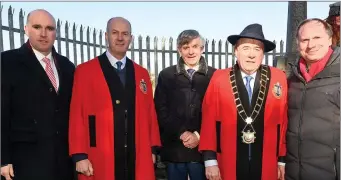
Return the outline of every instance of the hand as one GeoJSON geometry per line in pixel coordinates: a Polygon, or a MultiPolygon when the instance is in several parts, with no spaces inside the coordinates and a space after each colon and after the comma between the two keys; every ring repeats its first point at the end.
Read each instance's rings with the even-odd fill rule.
{"type": "Polygon", "coordinates": [[[209,180],[221,180],[220,172],[218,166],[216,165],[212,166],[210,166],[205,168],[206,179],[207,178],[209,180]]]}
{"type": "Polygon", "coordinates": [[[183,141],[187,141],[187,140],[191,134],[191,132],[187,131],[185,131],[180,137],[181,140],[183,141]]]}
{"type": "Polygon", "coordinates": [[[6,166],[1,167],[1,175],[5,177],[6,180],[12,180],[12,177],[14,177],[14,173],[12,164],[9,164],[6,166]]]}
{"type": "Polygon", "coordinates": [[[93,174],[93,170],[91,162],[87,159],[79,161],[76,164],[76,171],[81,173],[87,176],[92,176],[93,174]]]}
{"type": "Polygon", "coordinates": [[[189,132],[190,133],[186,134],[186,138],[184,138],[183,143],[185,147],[193,149],[191,148],[193,148],[197,147],[199,143],[199,140],[197,136],[196,135],[196,134],[189,132]]]}
{"type": "Polygon", "coordinates": [[[152,154],[152,159],[154,165],[156,162],[156,155],[154,154],[152,154]]]}
{"type": "Polygon", "coordinates": [[[278,180],[285,180],[285,166],[282,165],[278,165],[278,180]]]}

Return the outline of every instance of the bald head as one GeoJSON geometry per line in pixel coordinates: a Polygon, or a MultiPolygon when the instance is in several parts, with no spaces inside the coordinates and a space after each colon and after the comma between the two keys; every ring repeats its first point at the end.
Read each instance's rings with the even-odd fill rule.
{"type": "Polygon", "coordinates": [[[111,30],[111,26],[112,28],[113,24],[124,24],[129,26],[129,31],[131,34],[131,23],[126,19],[122,17],[114,17],[110,19],[109,19],[107,23],[107,32],[110,32],[111,30]]]}
{"type": "Polygon", "coordinates": [[[36,50],[40,52],[45,55],[47,55],[51,52],[54,42],[56,38],[56,23],[54,17],[47,11],[42,9],[38,9],[29,13],[27,17],[27,22],[25,26],[25,32],[29,39],[29,41],[32,47],[36,50]]]}
{"type": "Polygon", "coordinates": [[[56,23],[54,17],[47,11],[43,9],[38,9],[31,11],[27,16],[27,18],[26,25],[30,23],[32,19],[35,19],[39,17],[43,17],[48,18],[56,25],[56,23]]]}

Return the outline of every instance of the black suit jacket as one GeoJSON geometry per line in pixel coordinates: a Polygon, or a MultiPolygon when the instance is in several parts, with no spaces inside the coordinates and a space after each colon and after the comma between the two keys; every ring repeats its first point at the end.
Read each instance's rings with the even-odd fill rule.
{"type": "Polygon", "coordinates": [[[28,41],[18,49],[6,51],[1,53],[1,164],[13,164],[15,177],[16,180],[32,179],[39,180],[67,180],[72,179],[72,166],[70,158],[68,154],[68,131],[69,109],[73,82],[74,66],[67,58],[56,53],[54,47],[52,54],[57,68],[59,79],[59,88],[58,93],[55,91],[49,79],[34,53],[28,41]]]}

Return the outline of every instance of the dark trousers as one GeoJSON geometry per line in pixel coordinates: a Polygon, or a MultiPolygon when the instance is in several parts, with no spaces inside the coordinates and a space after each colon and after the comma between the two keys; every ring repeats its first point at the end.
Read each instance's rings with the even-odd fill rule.
{"type": "Polygon", "coordinates": [[[205,172],[205,168],[203,163],[191,162],[189,163],[168,163],[167,166],[167,179],[170,180],[188,180],[188,175],[190,178],[190,180],[206,180],[205,172]]]}

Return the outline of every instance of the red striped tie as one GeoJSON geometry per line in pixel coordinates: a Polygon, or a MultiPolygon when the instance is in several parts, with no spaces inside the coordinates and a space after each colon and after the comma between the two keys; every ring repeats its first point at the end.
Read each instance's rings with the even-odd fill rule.
{"type": "Polygon", "coordinates": [[[50,80],[56,91],[56,92],[58,91],[57,86],[56,80],[51,64],[50,59],[49,59],[45,57],[43,60],[44,61],[46,65],[45,69],[46,73],[48,76],[50,80]]]}

